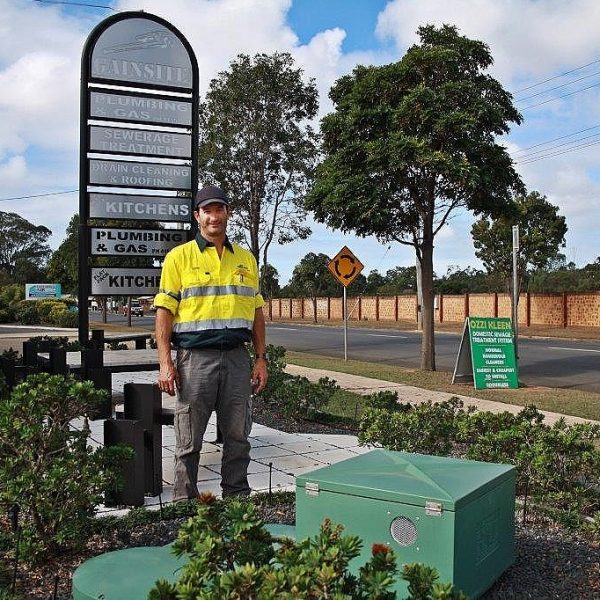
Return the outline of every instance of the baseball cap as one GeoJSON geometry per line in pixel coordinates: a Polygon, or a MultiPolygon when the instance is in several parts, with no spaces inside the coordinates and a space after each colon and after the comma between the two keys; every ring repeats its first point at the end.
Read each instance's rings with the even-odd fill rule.
{"type": "Polygon", "coordinates": [[[217,186],[211,185],[204,185],[197,193],[194,202],[195,209],[205,206],[212,203],[218,203],[226,205],[224,206],[229,206],[229,199],[223,190],[217,186]]]}

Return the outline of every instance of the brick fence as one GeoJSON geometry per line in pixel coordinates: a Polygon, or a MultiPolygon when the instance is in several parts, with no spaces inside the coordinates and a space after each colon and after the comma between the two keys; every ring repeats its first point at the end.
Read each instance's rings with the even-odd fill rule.
{"type": "MultiPolygon", "coordinates": [[[[534,294],[527,293],[520,296],[518,312],[519,325],[527,327],[533,325],[556,327],[582,326],[587,327],[600,327],[600,292],[582,293],[534,294]]],[[[511,299],[509,294],[493,294],[435,295],[435,322],[462,322],[468,316],[511,317],[511,299]]],[[[417,321],[417,304],[415,295],[400,295],[398,296],[365,296],[348,298],[349,320],[380,321],[417,321]]],[[[282,320],[295,320],[314,321],[314,306],[311,298],[283,298],[269,300],[265,309],[268,318],[273,321],[282,320]]],[[[323,297],[317,299],[316,307],[317,321],[336,320],[343,319],[342,298],[323,297]]]]}

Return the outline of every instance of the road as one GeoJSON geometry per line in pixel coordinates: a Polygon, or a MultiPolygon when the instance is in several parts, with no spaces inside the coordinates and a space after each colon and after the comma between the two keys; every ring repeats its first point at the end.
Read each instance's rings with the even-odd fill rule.
{"type": "MultiPolygon", "coordinates": [[[[600,393],[600,343],[559,339],[519,339],[519,378],[525,385],[580,389],[600,393]]],[[[421,335],[417,332],[358,328],[350,328],[348,332],[348,358],[390,364],[413,368],[419,368],[421,335]]],[[[283,346],[287,349],[343,358],[343,329],[339,327],[322,327],[270,324],[268,328],[268,343],[283,346]]],[[[434,335],[436,339],[436,365],[439,370],[453,371],[460,342],[460,335],[438,332],[434,335]]]]}
{"type": "MultiPolygon", "coordinates": [[[[600,346],[597,342],[577,341],[563,339],[519,338],[519,378],[525,385],[578,389],[600,393],[600,346]]],[[[348,336],[348,358],[398,365],[411,368],[418,368],[420,360],[420,344],[421,336],[419,332],[358,328],[349,327],[348,336]]],[[[271,344],[284,346],[289,350],[293,350],[343,358],[343,329],[339,327],[318,327],[306,325],[268,324],[267,342],[271,344]]],[[[436,331],[436,365],[439,370],[453,371],[460,342],[460,335],[436,331]]],[[[141,317],[131,317],[134,326],[150,330],[154,329],[154,314],[141,317]]],[[[110,322],[126,325],[127,317],[122,315],[108,315],[110,322]]],[[[90,321],[100,321],[100,313],[90,313],[90,321]]]]}

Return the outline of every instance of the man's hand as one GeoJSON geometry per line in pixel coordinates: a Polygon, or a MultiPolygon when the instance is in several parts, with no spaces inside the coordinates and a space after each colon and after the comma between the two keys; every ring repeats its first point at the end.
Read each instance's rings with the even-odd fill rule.
{"type": "Polygon", "coordinates": [[[179,387],[179,374],[172,361],[169,363],[165,365],[161,365],[159,373],[158,385],[161,392],[165,392],[174,397],[176,388],[179,387]]]}
{"type": "Polygon", "coordinates": [[[266,359],[262,358],[257,358],[255,362],[251,377],[252,386],[252,390],[254,394],[259,394],[265,387],[267,383],[268,377],[267,368],[267,364],[266,359]]]}

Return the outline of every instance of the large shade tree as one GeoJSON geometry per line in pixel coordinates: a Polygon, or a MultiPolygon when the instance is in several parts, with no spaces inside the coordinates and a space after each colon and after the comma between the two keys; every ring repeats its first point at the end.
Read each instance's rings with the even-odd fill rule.
{"type": "Polygon", "coordinates": [[[48,228],[42,225],[35,225],[16,213],[4,212],[0,211],[0,270],[4,275],[3,280],[17,283],[36,282],[45,281],[45,266],[51,252],[50,248],[47,242],[52,233],[48,228]]]}
{"type": "Polygon", "coordinates": [[[241,54],[231,64],[229,70],[220,73],[212,80],[205,101],[200,106],[200,134],[199,167],[202,180],[221,185],[231,196],[233,212],[230,224],[233,238],[247,244],[260,264],[267,265],[269,248],[273,242],[281,244],[308,237],[311,232],[306,223],[306,213],[301,204],[312,177],[317,154],[317,135],[310,124],[318,109],[318,95],[314,80],[304,81],[302,69],[295,68],[292,57],[288,53],[258,54],[253,57],[241,54]]]}
{"type": "Polygon", "coordinates": [[[546,197],[535,190],[525,195],[518,195],[515,199],[515,211],[511,216],[495,219],[484,217],[473,224],[471,232],[476,255],[482,262],[490,274],[500,275],[505,282],[507,290],[512,291],[513,275],[513,247],[512,226],[519,226],[519,251],[517,255],[518,292],[528,272],[548,268],[561,258],[560,249],[564,247],[567,228],[565,217],[558,214],[558,208],[550,203],[546,197]]]}
{"type": "Polygon", "coordinates": [[[508,132],[510,123],[521,123],[521,116],[512,104],[512,97],[487,71],[493,60],[487,44],[460,35],[455,27],[447,25],[438,28],[430,25],[418,28],[420,43],[411,47],[399,62],[379,67],[356,67],[352,74],[338,79],[329,93],[336,110],[323,119],[321,128],[325,158],[317,170],[316,183],[304,206],[314,211],[316,219],[336,228],[363,236],[375,236],[385,242],[394,241],[414,248],[422,276],[423,328],[421,368],[435,370],[433,300],[433,240],[455,210],[463,208],[479,214],[501,215],[511,207],[513,190],[520,189],[520,180],[505,148],[498,143],[497,137],[508,132]]]}

